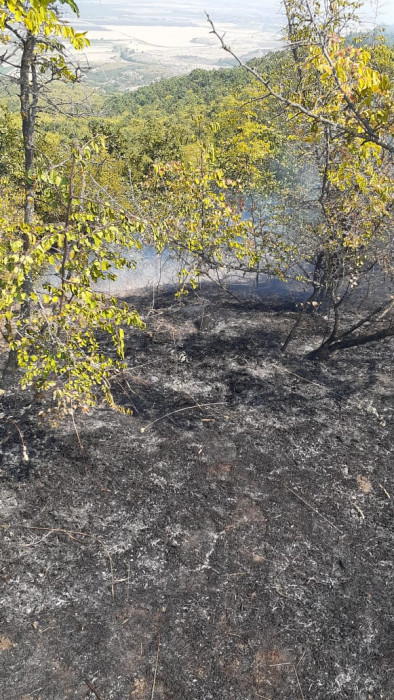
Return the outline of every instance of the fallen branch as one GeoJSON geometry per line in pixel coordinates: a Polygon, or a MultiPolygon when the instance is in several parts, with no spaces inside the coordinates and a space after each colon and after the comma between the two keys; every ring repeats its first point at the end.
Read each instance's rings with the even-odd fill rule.
{"type": "Polygon", "coordinates": [[[70,416],[71,414],[71,417],[74,429],[77,439],[79,448],[82,455],[84,454],[84,450],[80,437],[76,424],[74,415],[74,411],[72,410],[70,416]]]}
{"type": "Polygon", "coordinates": [[[13,425],[17,431],[20,439],[22,451],[22,458],[23,462],[28,463],[29,461],[29,457],[27,449],[24,441],[23,434],[18,425],[12,418],[8,418],[7,421],[13,425]]]}
{"type": "Polygon", "coordinates": [[[198,404],[195,406],[186,407],[173,411],[162,416],[158,418],[149,424],[145,427],[140,429],[141,432],[144,433],[155,424],[160,421],[175,414],[182,412],[214,406],[223,405],[227,405],[227,402],[217,402],[219,403],[203,404],[198,404]]]}
{"type": "Polygon", "coordinates": [[[305,700],[305,698],[300,681],[296,666],[297,665],[293,664],[293,667],[297,682],[300,693],[302,700],[305,700]]]}
{"type": "Polygon", "coordinates": [[[85,682],[89,689],[95,696],[97,699],[98,700],[103,700],[103,699],[91,683],[87,680],[85,680],[85,682]]]}
{"type": "Polygon", "coordinates": [[[153,682],[151,697],[151,700],[154,700],[154,696],[155,692],[157,675],[158,666],[160,650],[161,643],[160,636],[159,634],[158,640],[156,656],[156,660],[155,667],[153,682]]]}
{"type": "Polygon", "coordinates": [[[311,510],[315,513],[323,520],[328,523],[331,527],[337,531],[344,537],[343,531],[334,524],[309,503],[301,496],[298,493],[286,486],[284,488],[295,496],[299,500],[303,503],[311,510]]]}

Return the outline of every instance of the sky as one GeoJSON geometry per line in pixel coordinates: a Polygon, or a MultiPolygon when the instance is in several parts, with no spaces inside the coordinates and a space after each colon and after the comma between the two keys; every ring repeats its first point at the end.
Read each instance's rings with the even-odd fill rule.
{"type": "MultiPolygon", "coordinates": [[[[147,25],[151,24],[158,25],[171,24],[177,26],[189,25],[193,23],[199,24],[204,21],[204,10],[207,10],[216,22],[235,23],[242,26],[249,26],[254,23],[260,25],[266,30],[278,28],[283,24],[279,0],[221,0],[122,0],[77,0],[80,10],[82,20],[96,20],[101,23],[119,23],[147,25]]],[[[394,0],[379,1],[366,3],[366,13],[371,17],[377,16],[377,24],[394,24],[394,0]]]]}
{"type": "Polygon", "coordinates": [[[220,13],[224,15],[231,16],[240,20],[243,12],[253,12],[256,17],[267,16],[274,14],[276,0],[244,0],[241,6],[238,0],[120,0],[79,0],[78,5],[81,11],[82,16],[95,14],[98,16],[109,15],[135,14],[140,16],[141,21],[145,21],[144,15],[153,13],[158,17],[170,14],[177,13],[180,20],[184,16],[196,15],[196,17],[204,15],[204,10],[220,13]]]}

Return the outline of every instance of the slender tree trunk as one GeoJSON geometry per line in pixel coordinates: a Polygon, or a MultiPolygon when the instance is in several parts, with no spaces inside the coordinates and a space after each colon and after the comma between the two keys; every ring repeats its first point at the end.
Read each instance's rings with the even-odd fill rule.
{"type": "MultiPolygon", "coordinates": [[[[34,35],[28,33],[23,43],[22,53],[19,76],[20,98],[24,155],[25,183],[24,216],[24,224],[30,227],[34,224],[35,206],[35,192],[36,188],[35,177],[35,136],[39,91],[35,61],[35,51],[37,39],[34,35]]],[[[17,355],[14,350],[10,350],[2,375],[2,383],[8,384],[13,382],[13,378],[17,369],[17,355]]],[[[30,314],[30,296],[33,284],[31,273],[26,276],[23,285],[23,291],[27,296],[21,306],[20,317],[22,321],[28,318],[30,314]]],[[[22,232],[24,253],[28,251],[30,241],[29,232],[22,232]]]]}
{"type": "Polygon", "coordinates": [[[39,90],[38,87],[35,62],[35,49],[37,40],[35,36],[29,34],[25,41],[22,55],[20,71],[20,97],[24,154],[25,176],[25,192],[24,223],[30,225],[34,224],[35,202],[35,133],[39,90]]]}
{"type": "MultiPolygon", "coordinates": [[[[39,91],[35,58],[35,50],[38,38],[33,35],[28,34],[23,47],[20,70],[20,97],[24,153],[25,181],[24,224],[30,226],[34,225],[36,186],[35,159],[35,138],[39,91]]],[[[32,290],[32,278],[30,274],[26,277],[22,290],[28,295],[21,309],[21,318],[27,318],[30,313],[30,294],[32,290]]],[[[24,233],[24,250],[27,251],[29,246],[29,234],[24,233]]]]}

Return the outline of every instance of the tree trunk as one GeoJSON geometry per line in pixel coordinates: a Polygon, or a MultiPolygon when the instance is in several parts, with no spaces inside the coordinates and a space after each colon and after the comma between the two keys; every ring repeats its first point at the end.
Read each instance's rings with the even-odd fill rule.
{"type": "MultiPolygon", "coordinates": [[[[35,179],[35,137],[39,90],[35,58],[35,51],[37,39],[34,35],[28,34],[24,43],[21,61],[19,82],[20,86],[20,97],[24,154],[25,178],[24,223],[29,226],[34,225],[36,184],[35,179]]],[[[27,318],[30,313],[30,296],[32,289],[32,279],[30,273],[26,278],[22,289],[28,296],[21,309],[21,318],[27,318]]],[[[24,251],[27,252],[29,245],[29,235],[24,233],[24,251]]]]}
{"type": "Polygon", "coordinates": [[[394,325],[390,325],[387,327],[375,332],[354,337],[347,337],[334,341],[330,344],[325,343],[316,350],[307,355],[307,359],[324,360],[342,350],[363,345],[392,337],[394,337],[394,325]]]}
{"type": "Polygon", "coordinates": [[[24,154],[25,176],[25,190],[24,223],[30,225],[34,224],[35,202],[35,132],[39,89],[38,88],[35,61],[35,49],[37,40],[35,36],[29,34],[24,43],[20,69],[20,97],[24,154]]]}
{"type": "MultiPolygon", "coordinates": [[[[39,91],[35,61],[35,51],[37,39],[34,35],[28,33],[23,45],[19,76],[20,97],[23,143],[24,149],[25,188],[24,211],[24,224],[30,227],[34,224],[35,206],[35,134],[39,91]]],[[[13,383],[17,368],[17,355],[14,350],[10,350],[2,375],[2,384],[9,385],[13,383]]],[[[21,304],[20,320],[26,320],[30,314],[30,296],[33,284],[31,273],[26,276],[23,285],[23,292],[27,295],[26,300],[21,304]]],[[[24,253],[28,251],[30,240],[28,233],[22,233],[24,253]]]]}

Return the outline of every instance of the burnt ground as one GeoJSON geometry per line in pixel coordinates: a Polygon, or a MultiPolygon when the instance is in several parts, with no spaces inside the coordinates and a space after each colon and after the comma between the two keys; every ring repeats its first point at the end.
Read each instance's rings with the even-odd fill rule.
{"type": "Polygon", "coordinates": [[[0,683],[2,700],[171,700],[250,700],[394,699],[393,570],[393,458],[392,341],[349,351],[323,364],[304,360],[302,354],[318,343],[318,332],[308,319],[285,356],[279,349],[295,317],[294,310],[222,298],[207,289],[180,305],[164,294],[160,307],[149,313],[147,299],[137,300],[147,320],[147,332],[130,332],[127,342],[128,372],[115,387],[118,402],[135,410],[134,418],[103,409],[76,418],[82,451],[71,421],[52,427],[41,424],[23,392],[9,392],[2,396],[0,530],[2,545],[1,576],[0,683]],[[24,463],[17,426],[21,432],[31,460],[24,463]]]}

